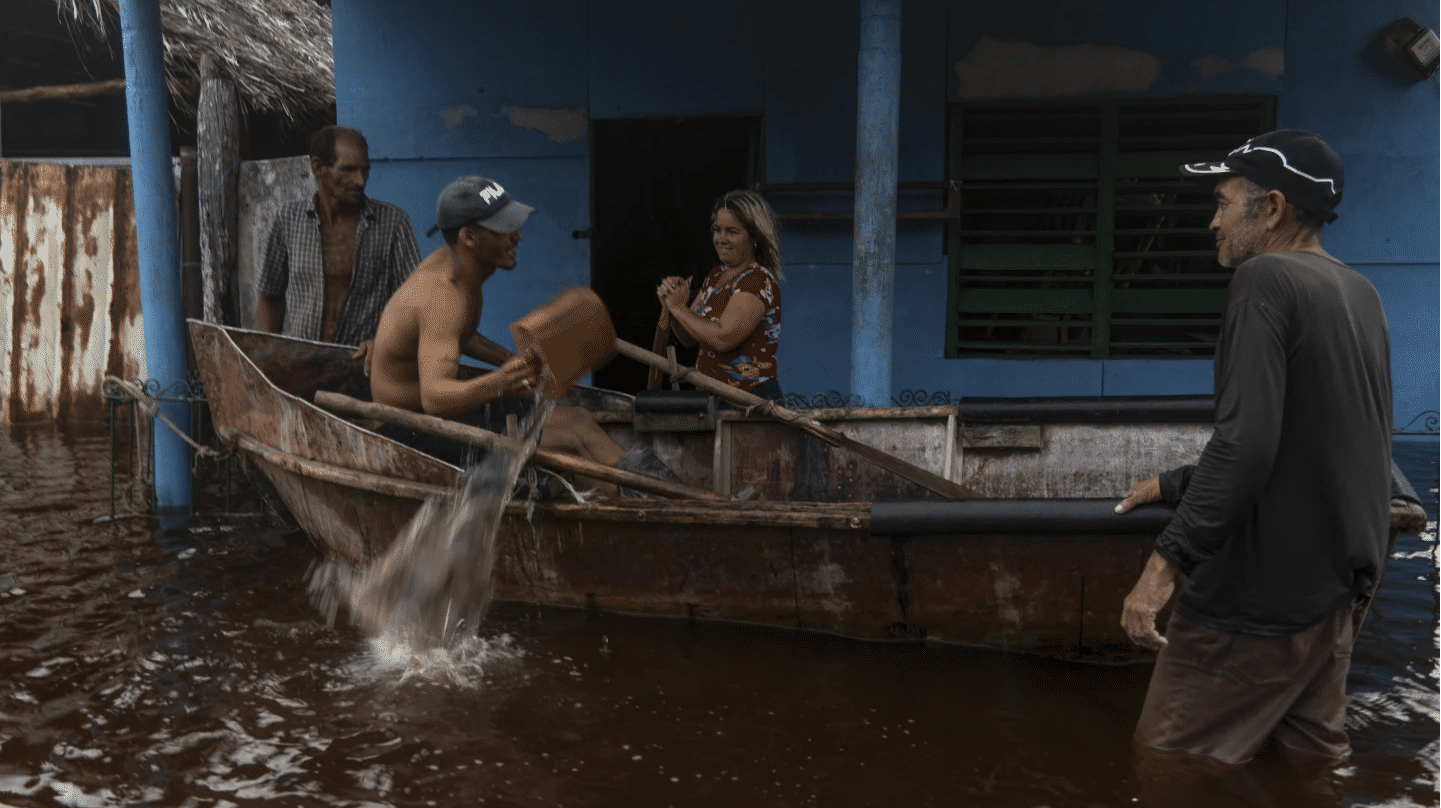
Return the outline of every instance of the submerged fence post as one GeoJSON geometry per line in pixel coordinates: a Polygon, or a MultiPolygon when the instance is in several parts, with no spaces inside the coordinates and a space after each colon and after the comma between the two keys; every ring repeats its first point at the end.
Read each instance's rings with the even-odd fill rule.
{"type": "MultiPolygon", "coordinates": [[[[180,257],[173,172],[159,0],[120,0],[119,7],[126,81],[127,117],[133,188],[147,376],[159,381],[163,391],[186,379],[185,337],[182,317],[180,257]]],[[[191,505],[191,450],[184,440],[170,429],[160,429],[154,433],[154,474],[157,511],[162,514],[187,513],[191,505]]],[[[185,401],[158,402],[162,412],[175,423],[187,423],[185,401]]]]}
{"type": "Polygon", "coordinates": [[[860,49],[858,55],[858,89],[854,253],[852,281],[851,390],[871,406],[887,406],[891,393],[892,331],[898,168],[899,100],[901,66],[900,35],[900,0],[862,0],[860,12],[860,49]]]}

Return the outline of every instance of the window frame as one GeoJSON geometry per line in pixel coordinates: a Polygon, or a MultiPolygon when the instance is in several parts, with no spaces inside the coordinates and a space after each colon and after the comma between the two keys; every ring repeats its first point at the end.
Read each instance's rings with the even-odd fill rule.
{"type": "MultiPolygon", "coordinates": [[[[946,358],[1016,359],[1210,358],[1215,344],[1181,329],[1218,326],[1231,273],[1218,265],[1200,214],[1211,205],[1208,193],[1174,169],[1183,161],[1218,159],[1247,138],[1275,127],[1276,96],[1258,94],[1233,96],[1176,96],[980,101],[950,104],[947,119],[947,179],[961,183],[961,217],[948,222],[946,237],[948,268],[946,358]],[[1038,207],[1056,218],[1094,216],[1093,230],[1077,230],[1071,244],[1028,242],[1028,232],[966,227],[989,214],[1032,215],[1028,210],[969,204],[967,199],[1026,193],[1031,188],[1038,195],[1093,191],[1095,206],[1038,207]],[[996,121],[1011,113],[1039,117],[1095,115],[1094,153],[1082,149],[1090,135],[1072,139],[1079,145],[1066,154],[1026,154],[1027,145],[1009,146],[1004,138],[966,140],[966,118],[996,121]],[[1145,231],[1117,225],[1121,191],[1170,185],[1186,202],[1125,209],[1119,216],[1129,221],[1146,214],[1158,221],[1188,219],[1187,227],[1157,228],[1148,243],[1190,240],[1187,250],[1135,249],[1145,231]],[[1159,133],[1145,128],[1170,114],[1180,120],[1218,110],[1217,118],[1234,118],[1237,131],[1159,133]],[[998,328],[1020,328],[1026,337],[1034,326],[1055,327],[1056,343],[963,338],[962,328],[974,330],[988,321],[998,328]],[[1126,335],[1150,332],[1184,334],[1190,341],[1125,342],[1126,335]],[[975,181],[974,176],[1020,163],[1022,156],[1031,161],[1008,176],[975,181]],[[1090,330],[1089,343],[1062,338],[1073,328],[1090,330]],[[1163,273],[1140,270],[1146,263],[1187,267],[1163,273]],[[1130,262],[1130,271],[1117,272],[1119,262],[1130,262]],[[1209,259],[1209,270],[1194,271],[1209,259]],[[1084,164],[1094,154],[1094,170],[1084,164]],[[1120,342],[1112,327],[1122,330],[1120,342]]],[[[1034,144],[1066,140],[1062,124],[1052,132],[1037,134],[1034,144]]],[[[1037,228],[1036,236],[1055,239],[1059,233],[1037,228]]]]}

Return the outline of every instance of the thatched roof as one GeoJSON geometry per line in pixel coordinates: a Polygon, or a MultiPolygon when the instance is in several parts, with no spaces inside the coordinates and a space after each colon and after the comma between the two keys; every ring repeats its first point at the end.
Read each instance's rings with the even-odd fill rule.
{"type": "MultiPolygon", "coordinates": [[[[316,0],[160,0],[168,88],[173,98],[194,102],[198,92],[202,59],[211,54],[217,68],[234,82],[243,107],[251,111],[274,111],[295,122],[325,111],[334,103],[334,71],[329,7],[316,0]]],[[[118,0],[56,0],[60,15],[79,27],[118,44],[118,0]]]]}

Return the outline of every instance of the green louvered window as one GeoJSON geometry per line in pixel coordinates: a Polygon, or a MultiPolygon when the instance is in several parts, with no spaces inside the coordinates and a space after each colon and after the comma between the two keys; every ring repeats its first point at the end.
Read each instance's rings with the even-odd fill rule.
{"type": "Polygon", "coordinates": [[[1121,99],[1086,102],[1017,102],[956,105],[950,117],[950,179],[961,181],[962,211],[949,232],[950,280],[947,356],[958,357],[1035,358],[1204,357],[1213,355],[1230,272],[1216,264],[1213,240],[1207,229],[1214,207],[1208,188],[1180,177],[1176,168],[1183,162],[1217,159],[1252,135],[1274,129],[1274,98],[1249,96],[1170,99],[1121,99]]]}

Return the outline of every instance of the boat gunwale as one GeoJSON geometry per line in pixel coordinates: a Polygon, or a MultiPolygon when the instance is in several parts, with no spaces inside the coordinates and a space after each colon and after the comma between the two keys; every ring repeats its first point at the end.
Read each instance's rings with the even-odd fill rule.
{"type": "MultiPolygon", "coordinates": [[[[504,509],[507,516],[528,518],[537,513],[562,518],[680,524],[721,524],[739,527],[807,527],[864,530],[869,526],[870,501],[838,503],[755,503],[659,499],[602,498],[584,503],[513,501],[504,509]]],[[[423,501],[435,498],[449,499],[455,493],[453,489],[353,470],[298,456],[269,445],[233,427],[221,427],[222,435],[239,449],[261,460],[301,476],[373,494],[423,501]]]]}
{"type": "MultiPolygon", "coordinates": [[[[269,387],[270,391],[297,404],[305,410],[341,425],[347,430],[353,430],[363,434],[366,440],[386,443],[406,454],[412,455],[427,463],[435,464],[458,476],[462,469],[398,441],[386,437],[326,410],[305,399],[290,392],[276,384],[234,340],[229,332],[233,330],[297,342],[334,348],[332,344],[230,326],[216,324],[190,318],[185,321],[189,328],[200,327],[214,330],[220,333],[229,349],[242,360],[269,387]]],[[[258,437],[250,436],[261,445],[304,462],[319,462],[293,455],[268,444],[258,437]]],[[[383,478],[370,472],[324,464],[328,467],[383,478]]],[[[429,486],[431,484],[415,482],[415,485],[429,486]]]]}

